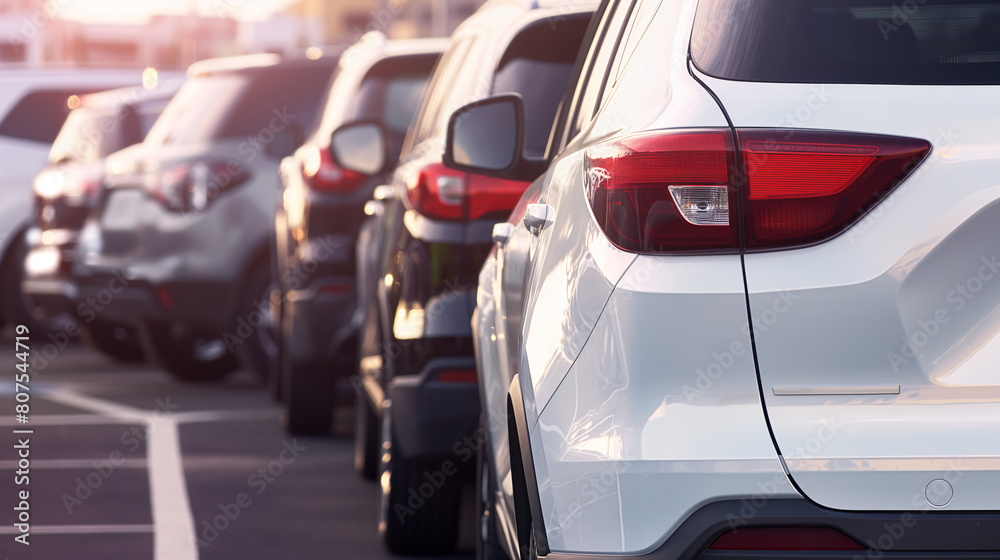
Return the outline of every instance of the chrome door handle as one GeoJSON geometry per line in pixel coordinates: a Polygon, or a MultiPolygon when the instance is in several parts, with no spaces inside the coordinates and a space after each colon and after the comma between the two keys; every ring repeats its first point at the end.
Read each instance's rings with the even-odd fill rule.
{"type": "Polygon", "coordinates": [[[505,222],[504,222],[502,223],[498,223],[494,225],[492,233],[492,239],[494,243],[503,245],[508,241],[515,231],[515,225],[505,222]]]}
{"type": "Polygon", "coordinates": [[[527,206],[523,222],[530,232],[536,235],[542,230],[548,227],[553,223],[555,215],[555,211],[550,205],[539,203],[535,203],[527,206]]]}

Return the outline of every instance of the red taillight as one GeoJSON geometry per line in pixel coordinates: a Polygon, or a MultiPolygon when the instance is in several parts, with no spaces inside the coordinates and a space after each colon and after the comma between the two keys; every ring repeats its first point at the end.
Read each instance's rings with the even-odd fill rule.
{"type": "Polygon", "coordinates": [[[530,183],[496,178],[475,174],[468,174],[468,190],[469,220],[475,220],[489,218],[504,220],[514,208],[530,183]]]}
{"type": "Polygon", "coordinates": [[[430,218],[444,220],[477,220],[491,218],[502,221],[509,215],[530,183],[496,178],[475,174],[468,174],[450,169],[441,163],[431,163],[404,171],[408,200],[412,207],[422,214],[430,218]]]}
{"type": "Polygon", "coordinates": [[[924,140],[862,134],[804,131],[737,130],[740,148],[745,161],[747,202],[747,230],[746,245],[749,250],[809,244],[829,239],[847,228],[888,194],[930,150],[930,144],[924,140]]]}
{"type": "Polygon", "coordinates": [[[302,174],[310,188],[317,191],[349,193],[358,189],[368,177],[358,172],[342,168],[335,163],[329,148],[308,144],[301,148],[297,155],[301,163],[302,174]]]}
{"type": "Polygon", "coordinates": [[[444,370],[439,373],[438,378],[439,381],[449,383],[469,383],[476,382],[476,371],[473,369],[463,369],[459,370],[444,370]]]}
{"type": "Polygon", "coordinates": [[[246,169],[235,160],[227,161],[200,161],[174,165],[155,172],[147,183],[156,199],[168,209],[183,212],[204,210],[218,196],[223,192],[236,187],[245,182],[250,176],[246,169]]]}
{"type": "Polygon", "coordinates": [[[723,533],[709,548],[715,550],[731,550],[758,551],[762,550],[781,551],[826,551],[867,550],[862,546],[836,529],[822,527],[750,527],[723,533]]]}
{"type": "Polygon", "coordinates": [[[736,252],[741,240],[748,251],[807,245],[829,239],[847,228],[878,202],[914,168],[930,150],[930,143],[916,139],[847,133],[758,129],[738,130],[739,149],[736,153],[729,129],[646,132],[588,149],[585,180],[596,219],[613,244],[630,251],[656,253],[687,253],[736,252]]]}
{"type": "Polygon", "coordinates": [[[736,228],[735,199],[729,185],[729,171],[734,165],[731,135],[728,130],[696,130],[649,133],[636,135],[589,149],[586,155],[586,187],[596,219],[612,242],[622,249],[639,252],[705,252],[736,251],[739,241],[736,228]]]}
{"type": "Polygon", "coordinates": [[[466,195],[466,174],[452,170],[439,163],[430,163],[411,173],[406,179],[407,197],[412,207],[424,215],[431,218],[449,220],[463,220],[463,205],[466,195]]]}

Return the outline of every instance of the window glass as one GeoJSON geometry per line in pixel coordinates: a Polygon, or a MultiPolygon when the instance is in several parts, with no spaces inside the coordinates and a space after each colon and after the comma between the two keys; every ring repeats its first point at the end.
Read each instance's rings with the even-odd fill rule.
{"type": "Polygon", "coordinates": [[[622,0],[612,7],[606,16],[607,25],[602,31],[597,43],[597,50],[593,53],[591,66],[580,97],[575,108],[575,119],[569,135],[571,139],[592,120],[597,111],[599,102],[604,89],[611,61],[617,47],[626,20],[632,4],[626,0],[622,0]]]}
{"type": "Polygon", "coordinates": [[[427,87],[427,95],[419,112],[419,119],[414,128],[414,136],[410,142],[410,147],[421,143],[432,135],[435,130],[444,106],[449,96],[450,90],[446,90],[443,86],[453,84],[467,57],[473,42],[473,38],[467,38],[451,44],[444,54],[427,87]]]}
{"type": "Polygon", "coordinates": [[[55,141],[50,152],[50,162],[55,163],[77,162],[81,163],[94,161],[104,157],[122,148],[120,134],[122,121],[113,115],[80,109],[71,112],[55,141]]]}
{"type": "Polygon", "coordinates": [[[887,0],[702,0],[698,8],[691,48],[694,64],[709,75],[732,80],[813,83],[910,84],[1000,84],[1000,1],[925,0],[906,2],[887,0]]]}
{"type": "Polygon", "coordinates": [[[525,155],[536,158],[544,156],[546,146],[560,102],[566,94],[575,61],[589,22],[589,16],[566,17],[562,16],[537,23],[521,32],[510,45],[501,60],[493,79],[492,94],[517,93],[523,98],[525,113],[525,155]]]}
{"type": "Polygon", "coordinates": [[[257,135],[278,118],[284,126],[287,119],[303,133],[313,125],[321,97],[326,91],[330,76],[329,67],[293,67],[258,69],[245,72],[225,72],[188,80],[164,111],[148,134],[146,141],[155,144],[180,144],[257,135]]]}
{"type": "Polygon", "coordinates": [[[82,95],[91,91],[71,90],[46,90],[28,93],[14,106],[0,124],[0,136],[34,141],[48,144],[53,142],[59,133],[70,112],[68,102],[69,98],[73,95],[82,95]]]}

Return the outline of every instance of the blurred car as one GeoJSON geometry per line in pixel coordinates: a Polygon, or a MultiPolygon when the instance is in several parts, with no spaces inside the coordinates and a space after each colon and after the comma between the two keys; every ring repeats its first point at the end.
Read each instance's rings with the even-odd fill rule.
{"type": "MultiPolygon", "coordinates": [[[[488,443],[481,479],[483,547],[513,558],[813,559],[997,557],[1000,546],[998,433],[1000,417],[997,259],[1000,153],[995,105],[1000,91],[1000,3],[929,0],[901,20],[890,1],[710,0],[672,2],[608,0],[594,18],[593,42],[578,71],[581,78],[553,130],[551,167],[527,191],[509,221],[495,227],[496,250],[481,270],[474,331],[488,443]]],[[[445,157],[465,169],[520,179],[519,142],[527,127],[519,99],[502,95],[458,111],[445,157]]]]}
{"type": "Polygon", "coordinates": [[[249,366],[263,372],[269,366],[256,358],[275,350],[267,325],[270,303],[270,251],[273,235],[273,213],[280,199],[279,162],[297,148],[314,124],[336,63],[336,57],[282,60],[276,55],[256,55],[199,62],[189,68],[188,79],[141,143],[109,156],[101,199],[81,231],[73,273],[78,288],[77,313],[93,312],[103,320],[137,327],[146,348],[172,374],[183,380],[204,381],[222,378],[238,366],[237,355],[249,366]]]}
{"type": "Polygon", "coordinates": [[[360,320],[355,289],[355,245],[366,202],[372,198],[374,188],[385,180],[384,171],[395,167],[405,134],[420,103],[427,79],[448,41],[441,39],[389,41],[381,33],[369,33],[340,57],[340,62],[319,127],[296,153],[281,164],[285,195],[276,219],[277,284],[281,291],[282,328],[280,337],[281,381],[287,428],[296,435],[330,432],[336,379],[346,379],[356,371],[357,329],[360,320]],[[388,150],[363,173],[347,170],[338,163],[338,156],[349,157],[357,145],[371,135],[384,136],[388,150]]]}
{"type": "Polygon", "coordinates": [[[21,292],[24,259],[27,252],[25,234],[32,221],[31,197],[33,180],[44,167],[51,147],[72,108],[79,103],[80,95],[114,88],[142,85],[142,69],[30,67],[19,64],[0,64],[0,186],[4,194],[0,202],[0,324],[35,324],[33,304],[21,292]]]}
{"type": "Polygon", "coordinates": [[[49,153],[49,163],[34,180],[35,225],[27,232],[29,251],[26,257],[22,290],[35,304],[36,314],[40,311],[48,318],[65,313],[79,321],[86,339],[95,348],[113,357],[124,360],[141,360],[143,356],[135,331],[128,327],[99,320],[96,315],[75,316],[72,302],[76,295],[76,285],[72,282],[71,271],[78,234],[98,197],[107,155],[142,141],[154,122],[181,85],[181,79],[168,79],[146,87],[125,88],[80,96],[78,107],[70,112],[49,153]]]}
{"type": "Polygon", "coordinates": [[[531,124],[524,151],[532,157],[543,153],[554,118],[595,4],[575,2],[537,4],[517,1],[490,1],[457,29],[433,76],[418,117],[409,133],[390,189],[380,189],[380,208],[359,238],[359,285],[363,285],[365,321],[360,334],[360,383],[355,461],[362,473],[380,469],[381,510],[380,533],[389,550],[404,553],[438,552],[452,549],[456,540],[462,483],[474,472],[473,465],[454,460],[453,446],[475,430],[479,412],[470,325],[478,271],[490,248],[491,225],[509,214],[528,182],[496,180],[481,174],[468,174],[445,168],[442,158],[446,126],[451,112],[465,103],[509,91],[522,96],[531,124]],[[438,472],[445,460],[456,468],[443,478],[421,508],[408,505],[410,490],[423,483],[426,472],[438,472]]]}

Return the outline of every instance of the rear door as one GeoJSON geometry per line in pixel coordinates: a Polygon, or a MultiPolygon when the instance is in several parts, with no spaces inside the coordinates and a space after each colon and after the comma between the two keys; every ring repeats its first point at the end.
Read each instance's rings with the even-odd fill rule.
{"type": "MultiPolygon", "coordinates": [[[[888,0],[702,0],[692,46],[694,70],[718,96],[740,135],[750,128],[827,130],[913,138],[931,143],[929,155],[873,209],[851,208],[853,224],[840,234],[803,248],[777,247],[744,255],[750,313],[763,397],[773,435],[793,479],[808,497],[829,508],[852,510],[994,510],[1000,508],[1000,135],[1000,2],[925,0],[895,4],[888,0]]],[[[815,171],[799,175],[799,183],[819,180],[830,169],[812,160],[815,171]]],[[[824,220],[823,216],[804,211],[786,220],[824,220]]]]}

